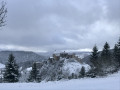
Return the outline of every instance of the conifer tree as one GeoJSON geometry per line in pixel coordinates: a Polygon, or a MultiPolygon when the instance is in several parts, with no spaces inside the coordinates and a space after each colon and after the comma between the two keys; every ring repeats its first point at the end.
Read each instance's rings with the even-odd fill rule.
{"type": "Polygon", "coordinates": [[[114,56],[117,61],[120,67],[120,37],[119,40],[117,44],[115,45],[114,50],[114,56]]]}
{"type": "Polygon", "coordinates": [[[101,53],[101,59],[100,64],[101,62],[101,68],[102,66],[103,70],[107,70],[107,68],[111,67],[112,63],[112,59],[111,55],[110,48],[109,44],[106,42],[101,53]]]}
{"type": "Polygon", "coordinates": [[[117,71],[118,70],[120,65],[119,66],[119,62],[118,59],[119,61],[118,54],[118,47],[116,43],[113,50],[113,54],[112,63],[115,67],[115,70],[113,71],[117,71]]]}
{"type": "Polygon", "coordinates": [[[111,57],[110,48],[109,44],[106,42],[102,51],[101,56],[104,61],[102,62],[106,62],[104,63],[108,62],[108,61],[110,58],[111,57]]]}
{"type": "Polygon", "coordinates": [[[117,53],[119,65],[120,67],[120,37],[119,40],[117,44],[118,48],[118,53],[117,53]]]}
{"type": "Polygon", "coordinates": [[[32,69],[30,73],[30,75],[28,81],[33,82],[33,81],[37,81],[38,76],[38,72],[37,68],[36,63],[33,63],[32,69]]]}
{"type": "Polygon", "coordinates": [[[80,76],[83,77],[85,76],[85,67],[83,65],[80,72],[80,76]]]}
{"type": "Polygon", "coordinates": [[[98,49],[96,45],[93,47],[93,50],[90,58],[90,60],[92,64],[92,67],[97,67],[98,63],[98,57],[99,59],[98,54],[98,49]]]}
{"type": "Polygon", "coordinates": [[[113,53],[114,59],[117,63],[118,61],[118,47],[116,43],[113,50],[113,53]]]}
{"type": "Polygon", "coordinates": [[[20,76],[19,72],[19,68],[15,61],[15,58],[12,53],[11,55],[10,53],[8,61],[5,68],[4,79],[5,82],[18,82],[19,80],[19,76],[20,76]]]}

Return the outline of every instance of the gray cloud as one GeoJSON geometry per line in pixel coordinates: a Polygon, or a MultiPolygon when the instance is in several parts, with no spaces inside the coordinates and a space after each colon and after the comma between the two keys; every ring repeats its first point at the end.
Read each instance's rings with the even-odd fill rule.
{"type": "Polygon", "coordinates": [[[2,29],[5,29],[0,31],[0,40],[1,48],[4,48],[5,45],[10,46],[8,45],[13,45],[12,48],[15,47],[15,48],[24,47],[35,49],[36,48],[42,50],[49,50],[60,49],[58,50],[67,49],[77,49],[92,48],[94,44],[97,44],[100,49],[101,49],[103,45],[107,40],[111,45],[112,48],[116,41],[117,42],[118,38],[120,34],[120,1],[118,0],[66,0],[6,0],[8,9],[7,26],[2,29]]]}

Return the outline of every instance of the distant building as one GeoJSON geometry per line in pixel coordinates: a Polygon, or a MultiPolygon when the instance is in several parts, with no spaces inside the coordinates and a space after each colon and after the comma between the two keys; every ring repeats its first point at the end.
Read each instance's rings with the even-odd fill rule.
{"type": "Polygon", "coordinates": [[[51,56],[50,58],[48,59],[52,61],[51,62],[54,60],[59,60],[60,58],[64,58],[68,59],[73,58],[79,62],[82,63],[81,58],[80,58],[76,55],[74,54],[76,53],[66,53],[65,51],[61,53],[54,53],[52,58],[51,56]]]}
{"type": "Polygon", "coordinates": [[[54,58],[53,57],[49,57],[49,59],[47,59],[51,62],[49,63],[52,63],[54,62],[54,58]]]}
{"type": "Polygon", "coordinates": [[[53,57],[55,60],[59,60],[60,59],[60,55],[58,54],[53,54],[53,57]]]}

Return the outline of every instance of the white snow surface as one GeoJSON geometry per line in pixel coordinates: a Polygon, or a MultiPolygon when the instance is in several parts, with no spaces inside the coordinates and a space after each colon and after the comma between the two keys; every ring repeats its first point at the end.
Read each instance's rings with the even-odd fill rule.
{"type": "Polygon", "coordinates": [[[5,65],[0,63],[0,68],[5,68],[5,65]]]}
{"type": "Polygon", "coordinates": [[[53,81],[48,82],[34,83],[1,83],[0,86],[0,90],[120,90],[120,72],[117,73],[112,75],[107,76],[109,77],[99,78],[89,78],[77,79],[69,80],[65,81],[65,80],[60,81],[56,81],[52,82],[53,81]]]}

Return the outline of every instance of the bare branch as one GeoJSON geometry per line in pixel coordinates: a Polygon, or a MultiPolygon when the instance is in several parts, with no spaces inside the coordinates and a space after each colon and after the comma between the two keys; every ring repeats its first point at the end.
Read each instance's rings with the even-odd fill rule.
{"type": "Polygon", "coordinates": [[[6,24],[6,20],[4,19],[8,16],[6,16],[7,12],[6,3],[5,2],[1,2],[0,7],[0,27],[2,27],[6,25],[5,22],[6,24]]]}

